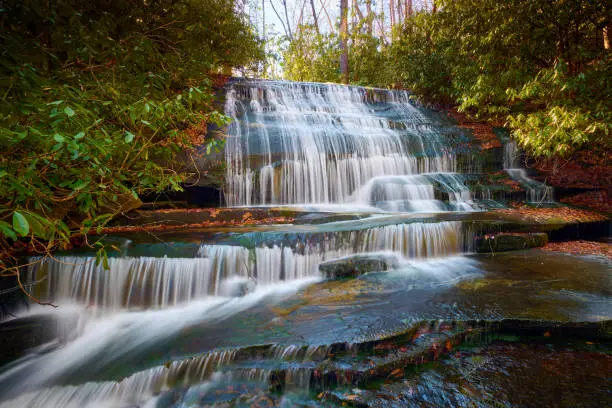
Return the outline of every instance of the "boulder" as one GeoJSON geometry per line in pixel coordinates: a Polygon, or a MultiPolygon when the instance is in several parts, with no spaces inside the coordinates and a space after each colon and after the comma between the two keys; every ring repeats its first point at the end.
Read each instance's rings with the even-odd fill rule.
{"type": "Polygon", "coordinates": [[[341,278],[356,277],[369,272],[386,271],[397,267],[399,263],[397,256],[386,254],[361,254],[332,260],[324,262],[319,265],[320,272],[327,278],[334,279],[341,278]]]}
{"type": "Polygon", "coordinates": [[[256,288],[256,281],[252,279],[248,278],[243,278],[235,277],[224,280],[221,284],[220,291],[221,295],[233,297],[241,297],[253,292],[256,288]]]}
{"type": "Polygon", "coordinates": [[[79,317],[76,313],[57,314],[49,313],[31,316],[21,317],[6,321],[0,323],[0,366],[15,360],[31,352],[35,349],[45,345],[53,347],[71,339],[78,327],[79,317]]]}
{"type": "Polygon", "coordinates": [[[489,234],[477,237],[475,241],[475,251],[479,253],[496,252],[519,250],[531,248],[541,247],[546,245],[548,241],[548,234],[541,232],[536,233],[507,233],[489,234]]]}

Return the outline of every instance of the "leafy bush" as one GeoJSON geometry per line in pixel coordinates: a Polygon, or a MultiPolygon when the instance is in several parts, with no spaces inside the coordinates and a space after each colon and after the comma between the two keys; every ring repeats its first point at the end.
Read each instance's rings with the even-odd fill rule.
{"type": "Polygon", "coordinates": [[[284,75],[287,79],[297,81],[340,82],[339,63],[340,53],[338,47],[339,41],[338,37],[332,34],[317,34],[313,26],[300,26],[300,28],[286,49],[283,54],[283,63],[284,75]]]}
{"type": "Polygon", "coordinates": [[[153,0],[145,2],[122,0],[60,0],[56,1],[24,0],[7,4],[0,12],[0,81],[2,92],[0,103],[0,227],[3,248],[20,235],[48,241],[45,251],[67,243],[72,233],[103,225],[115,215],[138,205],[138,196],[144,193],[169,189],[179,190],[186,176],[184,168],[173,160],[176,153],[206,143],[219,144],[206,136],[206,123],[224,124],[227,119],[214,109],[209,74],[229,71],[231,67],[254,63],[262,57],[261,47],[245,19],[236,13],[231,2],[223,0],[153,0]]]}
{"type": "MultiPolygon", "coordinates": [[[[340,61],[339,36],[335,34],[317,34],[313,26],[301,26],[283,54],[283,61],[284,75],[286,79],[297,81],[340,82],[339,59],[340,61]]],[[[388,68],[388,54],[383,51],[384,45],[381,40],[366,33],[364,25],[352,32],[348,42],[350,51],[349,55],[350,79],[351,84],[370,86],[385,86],[392,80],[388,68]]]]}

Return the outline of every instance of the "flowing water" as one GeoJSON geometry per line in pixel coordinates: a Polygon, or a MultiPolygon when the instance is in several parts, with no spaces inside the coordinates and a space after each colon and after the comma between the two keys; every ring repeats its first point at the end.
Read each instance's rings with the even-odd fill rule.
{"type": "MultiPolygon", "coordinates": [[[[152,244],[162,236],[140,237],[141,243],[126,241],[122,253],[109,257],[107,270],[96,263],[94,254],[72,252],[42,259],[32,258],[22,280],[32,284],[32,295],[60,307],[32,305],[3,324],[26,328],[46,339],[15,356],[0,369],[0,407],[123,407],[282,406],[458,406],[523,405],[538,384],[533,377],[524,391],[508,392],[521,384],[505,374],[526,375],[519,369],[540,354],[542,345],[532,346],[525,334],[512,325],[515,337],[502,336],[510,330],[503,319],[594,323],[611,319],[607,301],[612,290],[607,263],[595,260],[572,260],[531,250],[515,255],[472,256],[474,226],[460,217],[486,209],[469,191],[477,170],[483,168],[479,155],[460,148],[467,143],[461,130],[411,100],[409,93],[334,85],[243,80],[227,86],[226,113],[232,117],[226,147],[225,205],[232,207],[285,206],[305,211],[314,225],[281,225],[184,236],[183,241],[152,244]],[[350,273],[350,279],[330,280],[329,267],[350,273]],[[463,344],[470,348],[465,356],[450,352],[463,344]],[[449,221],[435,218],[440,213],[452,216],[449,221]],[[332,218],[317,218],[332,210],[332,218]]],[[[592,401],[606,396],[606,377],[600,375],[608,361],[605,342],[593,338],[589,345],[563,344],[544,363],[559,364],[558,358],[575,359],[577,368],[588,354],[592,401]]],[[[512,176],[516,156],[507,145],[504,166],[512,176]]],[[[577,328],[579,335],[600,333],[599,325],[577,328]]],[[[555,330],[555,324],[539,323],[537,331],[555,330]]],[[[567,401],[580,401],[580,390],[572,390],[567,401]]],[[[549,373],[538,373],[546,382],[555,377],[549,373]]],[[[560,370],[572,382],[573,370],[560,370]]],[[[546,199],[536,191],[530,201],[546,199]]]]}
{"type": "Polygon", "coordinates": [[[511,140],[504,145],[504,160],[503,164],[505,170],[511,178],[519,183],[527,191],[527,201],[531,203],[549,203],[553,202],[553,188],[543,183],[541,183],[529,177],[526,169],[520,167],[520,152],[516,141],[511,140]]]}
{"type": "Polygon", "coordinates": [[[457,169],[456,154],[446,142],[438,127],[410,102],[408,93],[332,85],[275,82],[236,84],[227,94],[226,111],[233,119],[226,148],[227,173],[226,200],[229,206],[271,204],[354,203],[387,207],[393,209],[409,209],[429,211],[441,210],[442,204],[434,198],[434,187],[449,197],[451,201],[469,209],[470,196],[457,169]],[[428,176],[413,177],[422,173],[428,176]]]}

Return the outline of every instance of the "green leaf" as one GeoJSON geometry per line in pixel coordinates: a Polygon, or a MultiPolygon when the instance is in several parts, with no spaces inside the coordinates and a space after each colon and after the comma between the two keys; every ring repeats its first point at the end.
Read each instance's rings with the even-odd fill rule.
{"type": "Polygon", "coordinates": [[[24,215],[19,212],[15,211],[13,214],[13,228],[16,232],[22,236],[26,236],[30,230],[30,226],[24,215]]]}
{"type": "Polygon", "coordinates": [[[81,189],[85,187],[89,184],[89,182],[85,180],[81,180],[77,182],[72,186],[73,190],[77,190],[81,189]]]}
{"type": "Polygon", "coordinates": [[[77,133],[74,137],[76,140],[80,140],[81,139],[85,136],[85,133],[81,131],[82,132],[77,133]]]}
{"type": "Polygon", "coordinates": [[[125,133],[125,137],[124,139],[126,143],[131,143],[134,139],[135,135],[131,132],[130,131],[126,131],[125,133]]]}
{"type": "Polygon", "coordinates": [[[57,133],[53,135],[53,138],[54,140],[59,143],[63,143],[65,140],[65,138],[61,135],[57,133]]]}
{"type": "Polygon", "coordinates": [[[109,270],[110,269],[108,256],[106,250],[103,250],[103,267],[105,270],[109,270]]]}
{"type": "Polygon", "coordinates": [[[13,240],[17,240],[17,236],[13,230],[7,222],[1,221],[0,222],[0,232],[6,236],[7,237],[13,240]]]}
{"type": "Polygon", "coordinates": [[[66,224],[62,221],[60,220],[57,225],[58,230],[63,234],[64,238],[65,239],[69,239],[70,235],[70,230],[66,224]]]}
{"type": "Polygon", "coordinates": [[[73,109],[68,106],[64,108],[64,112],[67,116],[71,117],[75,115],[75,113],[73,109]]]}
{"type": "Polygon", "coordinates": [[[47,239],[50,225],[49,221],[41,217],[37,216],[33,214],[27,214],[27,218],[30,226],[30,229],[33,235],[40,238],[47,239]]]}

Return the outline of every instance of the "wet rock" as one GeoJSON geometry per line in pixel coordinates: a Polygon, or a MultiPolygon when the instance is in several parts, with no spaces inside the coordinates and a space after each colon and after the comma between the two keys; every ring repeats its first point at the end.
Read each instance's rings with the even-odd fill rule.
{"type": "Polygon", "coordinates": [[[477,253],[512,251],[545,246],[548,241],[548,235],[545,233],[500,233],[498,234],[489,234],[477,237],[475,241],[475,249],[477,253]]]}
{"type": "Polygon", "coordinates": [[[364,391],[358,389],[354,389],[350,392],[330,391],[325,391],[320,394],[317,398],[323,402],[330,403],[341,406],[348,406],[358,408],[368,408],[370,405],[364,400],[360,394],[364,391]]]}
{"type": "MultiPolygon", "coordinates": [[[[59,344],[72,337],[72,335],[78,324],[78,315],[68,315],[57,318],[52,314],[41,315],[19,318],[0,323],[0,366],[15,360],[33,350],[48,343],[55,342],[59,344]]],[[[54,346],[49,343],[49,347],[54,346]]]]}
{"type": "Polygon", "coordinates": [[[256,287],[256,281],[252,279],[246,278],[231,278],[222,282],[220,290],[221,294],[226,296],[237,297],[241,297],[253,292],[256,287]]]}
{"type": "Polygon", "coordinates": [[[294,224],[298,225],[302,224],[311,225],[323,224],[327,223],[343,221],[359,220],[362,217],[356,214],[345,214],[323,213],[308,213],[296,217],[294,224]]]}
{"type": "Polygon", "coordinates": [[[373,272],[384,271],[396,268],[400,262],[396,256],[383,254],[370,254],[368,255],[357,255],[324,262],[319,265],[319,269],[326,278],[334,279],[341,278],[356,277],[369,272],[373,272]]]}

